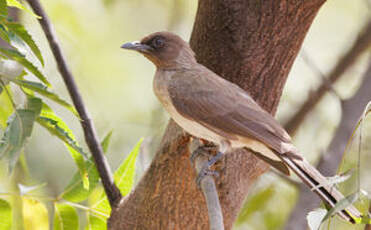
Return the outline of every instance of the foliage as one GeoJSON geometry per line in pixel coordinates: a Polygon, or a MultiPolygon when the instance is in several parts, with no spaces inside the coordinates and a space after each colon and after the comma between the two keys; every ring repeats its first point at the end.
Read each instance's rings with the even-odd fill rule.
{"type": "MultiPolygon", "coordinates": [[[[44,194],[40,187],[32,182],[24,183],[32,186],[22,185],[15,179],[17,190],[10,189],[0,194],[0,229],[13,229],[18,219],[17,210],[23,220],[24,229],[35,229],[35,224],[40,229],[46,229],[54,222],[55,229],[77,229],[79,225],[89,230],[106,229],[106,220],[110,212],[110,208],[104,192],[99,182],[99,176],[92,158],[87,156],[87,152],[78,142],[73,132],[74,128],[67,118],[61,118],[65,109],[79,119],[75,107],[53,90],[51,84],[52,77],[43,65],[48,65],[47,51],[34,41],[35,35],[28,29],[26,20],[23,26],[9,18],[7,5],[15,7],[25,12],[26,18],[39,17],[32,12],[19,0],[0,0],[0,36],[9,46],[0,49],[0,155],[14,176],[20,168],[27,172],[27,166],[23,153],[31,155],[29,151],[25,150],[30,138],[35,135],[35,126],[44,129],[54,136],[47,139],[55,138],[64,144],[76,166],[77,170],[56,198],[44,194]],[[22,104],[17,101],[20,91],[24,99],[22,104]],[[14,198],[19,198],[17,203],[14,198]]],[[[146,107],[146,113],[149,104],[142,94],[150,92],[150,84],[146,89],[143,80],[135,81],[141,88],[139,93],[133,81],[122,83],[130,77],[128,73],[124,80],[120,75],[125,70],[129,71],[139,65],[133,65],[133,58],[122,61],[122,56],[113,56],[123,38],[119,28],[145,33],[135,25],[144,24],[153,31],[161,20],[166,20],[167,12],[157,6],[154,11],[151,6],[142,7],[139,14],[131,14],[131,9],[124,4],[144,4],[143,0],[130,1],[102,0],[111,11],[102,13],[108,17],[101,17],[93,23],[84,17],[91,9],[87,7],[82,13],[79,4],[86,4],[82,1],[50,1],[47,6],[52,15],[53,22],[63,26],[56,26],[58,32],[73,41],[72,49],[68,50],[70,43],[64,46],[72,59],[81,59],[75,71],[79,72],[79,80],[83,81],[85,87],[89,81],[99,85],[108,84],[115,85],[114,90],[121,93],[121,97],[131,97],[126,102],[128,107],[137,109],[129,110],[125,108],[128,119],[123,119],[120,112],[111,113],[112,109],[105,107],[105,111],[110,113],[110,122],[116,124],[125,120],[137,123],[149,120],[150,117],[137,116],[141,107],[146,107]],[[155,12],[156,22],[143,16],[143,12],[155,12]],[[136,24],[127,23],[127,17],[133,17],[136,24]],[[106,62],[113,60],[108,67],[102,68],[101,64],[106,62]],[[145,101],[145,105],[138,103],[139,99],[145,101]],[[107,80],[107,76],[119,78],[107,80]],[[75,10],[70,2],[77,5],[75,10]],[[100,55],[90,55],[94,52],[100,55]],[[122,15],[128,15],[124,19],[122,15]],[[75,37],[82,43],[76,41],[75,37]]],[[[284,224],[285,219],[295,199],[294,188],[287,186],[278,187],[275,181],[250,196],[241,212],[235,227],[245,229],[276,229],[284,224]],[[250,227],[243,226],[247,221],[250,227]]],[[[132,189],[134,183],[135,163],[140,144],[139,142],[127,158],[120,165],[115,173],[114,178],[124,196],[132,189]]],[[[358,194],[350,198],[360,197],[356,204],[362,213],[367,213],[369,198],[361,193],[353,192],[348,194],[358,194]]],[[[331,216],[331,210],[321,209],[321,215],[308,216],[308,222],[320,225],[325,215],[331,216]]],[[[95,100],[107,101],[106,91],[94,90],[95,100]]],[[[112,131],[102,140],[102,146],[106,154],[109,144],[112,131]]],[[[137,134],[143,131],[143,125],[137,126],[125,134],[132,139],[136,138],[131,131],[136,130],[137,134]]],[[[141,74],[129,74],[144,80],[149,68],[144,68],[140,64],[141,74]]],[[[164,6],[168,4],[172,7],[176,6],[175,2],[167,0],[156,0],[164,6]]],[[[336,184],[342,181],[345,177],[334,177],[332,183],[336,184]]],[[[177,30],[181,27],[191,29],[182,23],[172,29],[177,30]]],[[[350,188],[354,187],[350,181],[356,181],[353,177],[345,185],[350,188]]],[[[346,205],[354,199],[344,200],[340,205],[346,205]]],[[[349,229],[349,225],[342,223],[344,227],[336,229],[349,229]]],[[[97,17],[99,9],[95,9],[92,14],[97,17]]],[[[178,11],[172,8],[171,12],[177,16],[178,11]]],[[[189,15],[189,22],[193,21],[193,14],[189,15]]],[[[157,124],[162,123],[156,118],[153,123],[157,124]]],[[[166,27],[167,21],[157,29],[166,27]]],[[[364,218],[361,222],[366,223],[370,219],[364,218]]],[[[95,7],[97,1],[92,1],[91,5],[95,7]]],[[[322,223],[322,229],[330,229],[322,223]]],[[[325,222],[334,222],[334,217],[325,222]]],[[[350,17],[344,17],[348,24],[350,17]]],[[[328,62],[318,61],[326,66],[328,62]]],[[[194,5],[194,12],[197,3],[189,3],[194,5]]],[[[352,164],[347,168],[356,168],[352,164]]],[[[114,108],[118,104],[110,104],[114,108]]],[[[346,38],[348,44],[348,36],[341,36],[346,38]]],[[[44,167],[40,161],[40,168],[44,167]]],[[[190,11],[187,7],[183,9],[190,11]]],[[[95,105],[100,105],[99,101],[95,105]]]]}
{"type": "Polygon", "coordinates": [[[54,230],[78,230],[79,226],[79,221],[76,209],[68,204],[64,204],[56,203],[54,208],[55,212],[54,219],[54,230]]]}
{"type": "Polygon", "coordinates": [[[0,199],[0,229],[8,230],[11,229],[12,217],[11,205],[6,200],[0,199]]]}
{"type": "MultiPolygon", "coordinates": [[[[53,223],[54,229],[63,230],[79,229],[80,222],[86,222],[86,229],[106,229],[106,222],[110,210],[105,193],[101,189],[99,182],[99,175],[92,157],[88,157],[85,150],[80,146],[70,128],[53,110],[47,103],[54,102],[56,106],[66,109],[72,113],[76,119],[80,119],[75,107],[51,90],[51,83],[43,72],[44,60],[41,50],[25,27],[21,24],[13,21],[8,15],[8,6],[15,7],[32,15],[37,16],[16,0],[0,0],[0,38],[7,43],[7,47],[0,47],[0,159],[7,163],[9,173],[16,178],[19,170],[27,171],[27,166],[22,154],[29,138],[33,135],[33,131],[35,124],[43,128],[64,143],[78,170],[60,195],[55,198],[43,195],[38,195],[37,191],[44,185],[27,186],[14,181],[18,186],[1,194],[0,205],[0,229],[12,229],[13,225],[20,223],[20,217],[23,221],[21,225],[26,229],[49,229],[49,221],[53,223]],[[16,103],[14,90],[23,93],[24,103],[16,103]],[[46,207],[48,203],[52,203],[54,216],[49,220],[49,211],[46,207]],[[86,221],[81,221],[77,210],[82,210],[86,212],[86,221]],[[96,195],[99,190],[99,199],[94,200],[92,196],[96,195]],[[90,206],[85,206],[80,202],[85,202],[89,200],[90,206]],[[13,213],[17,213],[17,218],[13,217],[13,213]]],[[[133,150],[115,172],[114,178],[123,195],[129,193],[134,183],[136,157],[140,149],[141,139],[133,150]]],[[[106,154],[112,134],[112,130],[106,135],[101,144],[103,149],[106,154]]]]}

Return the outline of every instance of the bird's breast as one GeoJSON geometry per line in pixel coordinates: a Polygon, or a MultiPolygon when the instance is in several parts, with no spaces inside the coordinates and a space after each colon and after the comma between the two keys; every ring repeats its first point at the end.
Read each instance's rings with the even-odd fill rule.
{"type": "Polygon", "coordinates": [[[167,71],[157,70],[154,78],[153,85],[153,89],[155,94],[167,111],[167,107],[171,105],[168,105],[171,103],[168,91],[168,86],[170,82],[171,78],[171,76],[175,73],[172,71],[167,71]]]}
{"type": "Polygon", "coordinates": [[[169,114],[172,119],[187,132],[192,135],[196,137],[205,139],[213,142],[219,144],[224,138],[206,128],[202,125],[190,119],[183,116],[177,111],[172,102],[168,91],[168,87],[172,77],[173,71],[161,71],[157,70],[154,80],[153,85],[154,92],[157,97],[165,109],[169,114]]]}

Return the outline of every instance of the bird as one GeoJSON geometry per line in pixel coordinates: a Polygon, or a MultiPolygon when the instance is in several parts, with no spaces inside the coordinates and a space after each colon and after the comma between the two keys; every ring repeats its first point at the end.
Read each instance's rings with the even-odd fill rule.
{"type": "MultiPolygon", "coordinates": [[[[152,33],[137,41],[124,43],[120,48],[137,51],[142,54],[156,66],[156,70],[153,82],[153,89],[155,94],[164,108],[169,114],[171,118],[191,136],[209,141],[217,145],[221,154],[227,154],[236,148],[246,148],[285,174],[289,174],[289,168],[330,207],[334,207],[344,196],[314,167],[307,161],[293,144],[290,136],[273,116],[266,111],[244,90],[237,85],[221,77],[197,61],[194,53],[187,42],[174,33],[164,31],[152,33]]],[[[337,213],[344,219],[354,224],[361,215],[360,212],[351,205],[337,213]]]]}

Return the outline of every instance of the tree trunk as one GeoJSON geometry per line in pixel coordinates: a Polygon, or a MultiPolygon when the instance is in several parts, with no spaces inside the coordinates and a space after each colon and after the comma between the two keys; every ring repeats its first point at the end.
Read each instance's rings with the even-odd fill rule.
{"type": "MultiPolygon", "coordinates": [[[[190,44],[197,56],[197,60],[221,76],[237,84],[249,92],[254,99],[265,109],[271,113],[275,113],[287,76],[296,57],[306,34],[313,20],[324,0],[314,0],[310,1],[298,0],[199,0],[199,5],[190,44]]],[[[108,225],[110,229],[193,229],[208,229],[208,216],[205,202],[201,192],[196,188],[194,170],[190,163],[188,145],[190,137],[172,121],[170,121],[164,135],[161,145],[149,168],[132,193],[125,198],[118,208],[113,210],[108,225]]],[[[243,202],[251,186],[258,177],[268,169],[267,165],[245,150],[239,150],[226,156],[216,167],[220,174],[216,181],[224,216],[225,229],[231,229],[243,202]]]]}

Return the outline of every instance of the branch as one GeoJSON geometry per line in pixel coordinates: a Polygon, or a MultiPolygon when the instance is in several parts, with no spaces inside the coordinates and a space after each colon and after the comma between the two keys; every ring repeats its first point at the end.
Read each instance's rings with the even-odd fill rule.
{"type": "Polygon", "coordinates": [[[353,65],[359,56],[368,48],[371,43],[371,20],[369,20],[367,24],[364,28],[362,32],[349,50],[338,62],[335,67],[329,75],[328,80],[323,82],[315,92],[313,92],[307,100],[285,125],[285,128],[290,135],[293,136],[307,115],[322,98],[325,94],[330,89],[329,85],[333,85],[342,75],[349,67],[353,65]]]}
{"type": "MultiPolygon", "coordinates": [[[[371,99],[371,62],[370,62],[367,70],[364,75],[363,80],[360,85],[360,87],[354,95],[349,99],[343,102],[342,103],[342,115],[340,123],[328,148],[327,153],[323,155],[318,164],[317,169],[326,176],[334,175],[339,165],[346,147],[347,142],[351,136],[354,128],[363,112],[364,108],[371,99]]],[[[307,225],[305,215],[320,205],[320,201],[316,195],[305,187],[305,185],[300,185],[299,199],[286,225],[286,230],[305,229],[307,225]]]]}
{"type": "Polygon", "coordinates": [[[107,161],[103,153],[101,145],[99,143],[95,128],[86,107],[85,106],[81,95],[79,91],[71,71],[70,70],[63,55],[59,44],[56,37],[56,34],[46,13],[38,0],[28,0],[28,2],[35,13],[43,18],[38,20],[44,32],[55,59],[59,71],[67,88],[75,107],[78,112],[81,119],[80,121],[84,132],[86,142],[91,152],[102,182],[106,194],[110,203],[111,207],[115,206],[121,198],[121,195],[119,190],[114,183],[114,181],[107,161]]]}
{"type": "MultiPolygon", "coordinates": [[[[218,194],[214,180],[213,176],[211,175],[206,175],[200,183],[200,186],[205,198],[208,211],[209,220],[209,224],[210,230],[224,230],[223,218],[221,206],[219,200],[218,194]]],[[[197,173],[199,173],[202,167],[206,162],[207,164],[207,158],[198,157],[195,162],[196,168],[197,173]]]]}
{"type": "MultiPolygon", "coordinates": [[[[209,230],[224,230],[223,216],[221,207],[218,194],[213,176],[211,175],[206,175],[200,182],[200,187],[203,193],[206,203],[208,212],[209,222],[209,230]]],[[[196,170],[198,176],[204,165],[208,162],[208,158],[205,154],[209,154],[206,150],[204,154],[199,154],[195,157],[194,166],[196,170]]],[[[191,152],[193,152],[200,146],[199,141],[195,139],[195,140],[191,142],[191,152]]]]}
{"type": "Polygon", "coordinates": [[[336,90],[335,90],[333,85],[329,80],[322,72],[310,57],[305,51],[306,50],[302,50],[300,56],[307,66],[318,76],[322,79],[322,84],[324,84],[327,86],[328,90],[332,92],[337,98],[341,99],[341,97],[336,90]]]}

